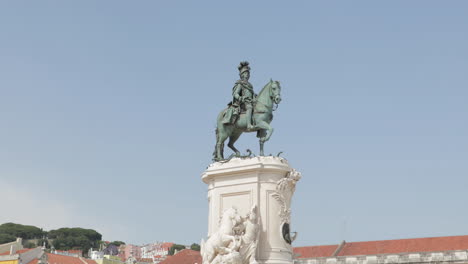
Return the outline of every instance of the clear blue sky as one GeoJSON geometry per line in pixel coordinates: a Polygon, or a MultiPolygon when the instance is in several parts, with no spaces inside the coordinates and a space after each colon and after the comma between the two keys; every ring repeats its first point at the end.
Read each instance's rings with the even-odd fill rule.
{"type": "MultiPolygon", "coordinates": [[[[188,244],[199,241],[207,232],[206,187],[199,177],[211,160],[216,115],[230,99],[231,88],[238,77],[237,66],[241,60],[250,60],[252,69],[251,80],[257,93],[270,78],[281,81],[283,98],[272,124],[276,130],[266,148],[267,154],[283,151],[290,164],[303,173],[293,201],[292,229],[300,233],[294,246],[338,243],[343,239],[354,241],[468,234],[467,188],[468,182],[468,1],[458,1],[110,1],[1,1],[0,8],[0,181],[2,207],[0,222],[10,221],[41,226],[47,229],[69,226],[78,226],[96,229],[108,240],[123,240],[130,244],[162,240],[188,244]]],[[[258,153],[258,144],[254,134],[240,137],[238,147],[243,150],[251,148],[258,153]]]]}

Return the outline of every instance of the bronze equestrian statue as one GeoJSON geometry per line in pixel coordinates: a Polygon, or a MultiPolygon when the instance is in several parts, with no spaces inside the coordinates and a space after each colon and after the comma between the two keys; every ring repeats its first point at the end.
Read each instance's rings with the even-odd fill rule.
{"type": "Polygon", "coordinates": [[[232,91],[233,100],[228,105],[218,116],[217,120],[216,137],[216,146],[213,155],[213,161],[224,161],[224,142],[229,137],[228,147],[235,151],[235,156],[240,157],[240,152],[235,148],[234,144],[243,132],[257,132],[260,144],[260,156],[264,156],[264,142],[268,141],[272,135],[273,129],[270,125],[273,118],[274,105],[278,105],[281,100],[281,88],[279,82],[271,80],[265,85],[258,95],[256,95],[249,81],[250,75],[250,67],[248,62],[241,62],[238,68],[239,72],[240,78],[235,84],[232,91]]]}

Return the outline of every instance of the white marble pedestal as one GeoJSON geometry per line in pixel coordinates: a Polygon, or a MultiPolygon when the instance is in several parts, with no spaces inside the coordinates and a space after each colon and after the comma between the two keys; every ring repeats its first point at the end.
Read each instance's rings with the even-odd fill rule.
{"type": "Polygon", "coordinates": [[[256,258],[259,263],[278,264],[293,263],[292,247],[289,243],[290,208],[291,198],[294,192],[296,182],[300,179],[301,175],[290,167],[286,159],[268,156],[270,157],[235,158],[225,163],[216,162],[210,165],[202,175],[202,179],[208,186],[209,215],[208,220],[208,237],[218,231],[219,223],[224,210],[234,207],[238,210],[239,215],[244,216],[249,212],[253,205],[257,205],[258,209],[260,230],[256,254],[256,258]]]}

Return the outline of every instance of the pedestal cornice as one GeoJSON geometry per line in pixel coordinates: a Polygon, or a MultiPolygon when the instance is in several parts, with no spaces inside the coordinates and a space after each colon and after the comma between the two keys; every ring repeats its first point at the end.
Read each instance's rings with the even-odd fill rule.
{"type": "Polygon", "coordinates": [[[286,173],[290,171],[291,169],[286,159],[280,157],[270,156],[262,157],[242,158],[234,158],[227,162],[216,162],[209,165],[207,169],[202,175],[202,179],[204,183],[208,184],[214,177],[223,176],[232,176],[240,174],[244,174],[247,172],[254,172],[281,171],[286,173]]]}

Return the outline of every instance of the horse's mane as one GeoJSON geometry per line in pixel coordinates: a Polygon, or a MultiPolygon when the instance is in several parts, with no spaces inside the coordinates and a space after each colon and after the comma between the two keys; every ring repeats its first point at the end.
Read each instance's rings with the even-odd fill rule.
{"type": "Polygon", "coordinates": [[[279,81],[273,81],[271,78],[270,80],[262,89],[259,93],[257,97],[260,97],[261,96],[263,92],[269,90],[266,88],[268,88],[274,83],[276,83],[279,87],[279,81]]]}
{"type": "Polygon", "coordinates": [[[269,86],[271,86],[271,83],[274,81],[270,80],[262,89],[259,93],[258,96],[259,98],[265,90],[266,91],[269,86]]]}
{"type": "Polygon", "coordinates": [[[266,83],[264,87],[263,85],[262,91],[261,89],[259,93],[258,92],[258,96],[259,98],[261,94],[262,95],[263,92],[269,90],[266,88],[269,88],[273,82],[277,82],[275,83],[279,82],[277,81],[270,80],[267,84],[266,83]]]}

